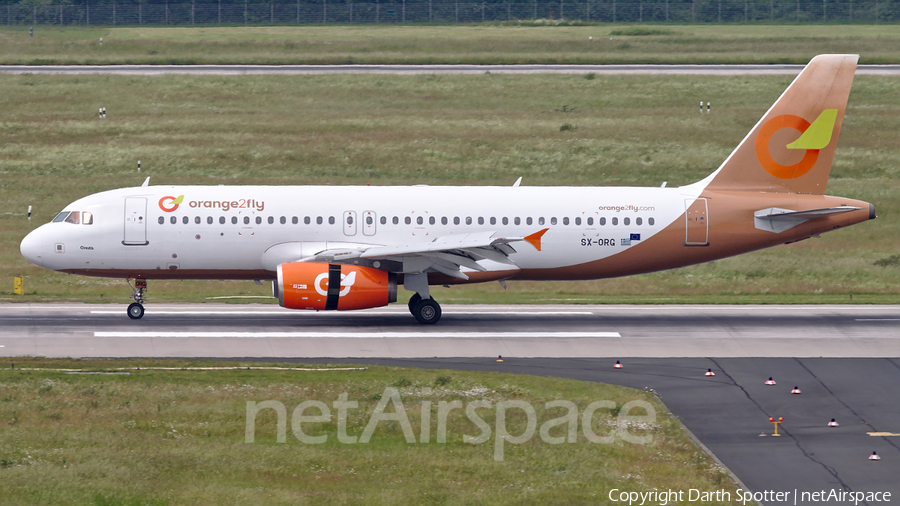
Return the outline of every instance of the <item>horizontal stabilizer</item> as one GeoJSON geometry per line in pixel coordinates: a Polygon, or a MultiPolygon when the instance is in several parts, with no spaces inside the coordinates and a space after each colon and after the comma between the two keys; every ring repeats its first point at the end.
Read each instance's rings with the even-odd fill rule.
{"type": "Polygon", "coordinates": [[[836,214],[843,213],[862,209],[858,207],[848,206],[842,206],[838,207],[825,208],[797,211],[779,208],[768,208],[754,212],[754,220],[755,228],[771,232],[778,233],[782,232],[811,219],[821,218],[836,214]]]}

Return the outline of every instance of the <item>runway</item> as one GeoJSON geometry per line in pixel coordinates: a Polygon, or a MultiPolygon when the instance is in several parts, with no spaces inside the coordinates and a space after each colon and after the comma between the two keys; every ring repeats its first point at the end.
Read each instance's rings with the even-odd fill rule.
{"type": "MultiPolygon", "coordinates": [[[[637,64],[613,65],[569,65],[565,64],[503,65],[355,65],[61,65],[27,66],[8,65],[0,66],[0,74],[94,74],[149,75],[183,74],[196,75],[306,75],[329,74],[382,74],[405,75],[430,74],[592,74],[605,75],[717,75],[722,76],[781,75],[797,75],[805,66],[800,64],[693,65],[637,64]]],[[[859,65],[855,75],[900,76],[900,65],[859,65]]]]}
{"type": "Polygon", "coordinates": [[[567,305],[466,306],[445,304],[441,323],[426,327],[415,322],[404,304],[357,312],[316,312],[292,311],[265,304],[150,304],[143,320],[132,321],[125,315],[125,305],[49,304],[0,304],[0,356],[95,357],[179,357],[340,358],[497,357],[738,357],[900,357],[900,306],[853,306],[567,305]]]}
{"type": "MultiPolygon", "coordinates": [[[[849,504],[853,501],[803,500],[801,494],[858,492],[900,495],[900,404],[900,306],[701,306],[685,305],[445,306],[441,323],[426,327],[415,323],[404,305],[352,313],[286,311],[273,305],[183,304],[148,304],[144,320],[129,321],[123,305],[51,304],[1,304],[0,309],[0,356],[36,355],[54,357],[214,357],[320,363],[374,364],[409,367],[491,371],[571,378],[653,390],[694,435],[754,493],[782,493],[783,501],[771,494],[762,504],[849,504]],[[780,438],[773,437],[769,417],[784,417],[780,438]],[[874,450],[883,458],[878,463],[867,460],[874,450]],[[827,427],[830,418],[838,419],[841,427],[827,427]],[[770,375],[778,383],[772,387],[764,384],[770,375]],[[800,396],[789,393],[795,385],[802,389],[800,396]],[[614,360],[620,360],[625,368],[613,369],[614,360]]],[[[862,501],[870,506],[885,501],[862,501]]]]}

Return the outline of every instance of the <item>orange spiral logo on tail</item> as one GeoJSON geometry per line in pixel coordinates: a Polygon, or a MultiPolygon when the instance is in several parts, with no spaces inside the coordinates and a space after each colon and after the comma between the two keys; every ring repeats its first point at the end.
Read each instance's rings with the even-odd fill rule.
{"type": "Polygon", "coordinates": [[[834,109],[826,109],[811,123],[803,118],[793,115],[782,115],[772,118],[762,126],[757,137],[755,145],[758,161],[766,172],[780,179],[796,179],[809,172],[818,160],[819,151],[824,148],[830,143],[838,111],[834,109]],[[785,128],[791,128],[800,132],[802,136],[784,147],[791,150],[806,150],[803,158],[794,165],[783,165],[774,160],[770,152],[770,144],[773,134],[785,128]]]}

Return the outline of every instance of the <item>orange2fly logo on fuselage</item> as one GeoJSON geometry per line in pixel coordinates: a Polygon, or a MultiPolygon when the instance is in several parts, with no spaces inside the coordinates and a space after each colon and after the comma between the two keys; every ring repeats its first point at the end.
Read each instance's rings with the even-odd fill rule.
{"type": "Polygon", "coordinates": [[[818,158],[819,151],[830,144],[838,111],[837,109],[826,109],[811,123],[797,115],[782,115],[772,118],[762,126],[757,137],[755,145],[758,160],[765,171],[774,176],[781,179],[794,179],[803,176],[814,166],[818,158]],[[785,128],[791,128],[800,132],[802,136],[785,146],[788,150],[804,150],[805,154],[800,161],[792,165],[783,165],[774,160],[769,149],[773,134],[785,128]]]}
{"type": "Polygon", "coordinates": [[[161,210],[165,212],[174,212],[184,200],[184,195],[176,197],[170,196],[165,196],[160,199],[158,203],[161,210]]]}

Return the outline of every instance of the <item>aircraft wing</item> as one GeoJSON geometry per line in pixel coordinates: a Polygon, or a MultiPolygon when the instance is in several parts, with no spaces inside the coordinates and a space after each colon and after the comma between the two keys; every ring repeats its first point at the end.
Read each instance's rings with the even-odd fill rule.
{"type": "Polygon", "coordinates": [[[356,245],[351,248],[327,249],[298,261],[334,263],[352,263],[362,259],[373,262],[375,261],[392,266],[389,270],[406,273],[417,273],[429,271],[439,272],[458,279],[465,280],[470,279],[463,270],[481,271],[519,269],[508,256],[517,252],[512,243],[527,241],[537,249],[541,250],[541,238],[548,229],[544,229],[526,237],[495,237],[496,233],[491,231],[467,234],[456,234],[437,238],[431,241],[396,245],[356,245]]]}

